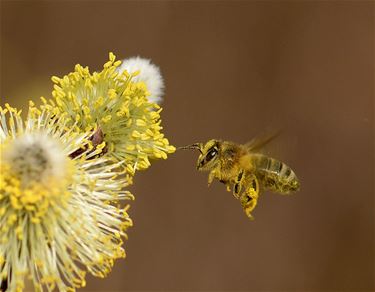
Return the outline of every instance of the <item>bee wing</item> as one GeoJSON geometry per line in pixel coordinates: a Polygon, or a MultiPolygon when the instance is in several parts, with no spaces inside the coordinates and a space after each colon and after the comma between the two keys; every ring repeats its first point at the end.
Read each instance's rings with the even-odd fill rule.
{"type": "Polygon", "coordinates": [[[256,152],[258,151],[270,142],[280,134],[280,131],[274,131],[261,136],[258,136],[252,139],[252,140],[245,144],[245,146],[249,151],[256,152]]]}

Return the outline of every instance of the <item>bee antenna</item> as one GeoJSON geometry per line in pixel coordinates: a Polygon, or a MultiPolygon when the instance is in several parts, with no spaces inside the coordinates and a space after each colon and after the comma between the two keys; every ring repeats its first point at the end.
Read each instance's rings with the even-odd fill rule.
{"type": "Polygon", "coordinates": [[[179,150],[180,149],[184,150],[189,149],[196,149],[200,151],[201,154],[202,152],[201,147],[202,149],[202,144],[200,143],[195,143],[193,144],[181,147],[176,148],[179,150]]]}

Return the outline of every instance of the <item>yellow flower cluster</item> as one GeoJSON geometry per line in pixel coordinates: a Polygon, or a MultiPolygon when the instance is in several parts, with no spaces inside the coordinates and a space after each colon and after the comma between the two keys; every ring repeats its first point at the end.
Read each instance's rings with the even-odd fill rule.
{"type": "Polygon", "coordinates": [[[147,98],[149,93],[144,82],[133,82],[132,79],[137,73],[131,75],[126,71],[119,73],[117,69],[122,61],[116,61],[114,54],[110,53],[108,62],[104,64],[102,71],[91,74],[88,68],[76,64],[75,71],[61,78],[55,76],[51,79],[55,83],[53,92],[54,100],[44,101],[44,106],[58,113],[67,113],[70,118],[70,125],[76,124],[83,131],[88,131],[98,126],[104,134],[104,139],[109,154],[117,161],[124,161],[127,172],[132,175],[138,170],[147,169],[150,165],[150,159],[167,159],[167,153],[173,153],[175,149],[164,136],[161,132],[160,117],[161,108],[155,103],[150,102],[147,98]]]}
{"type": "Polygon", "coordinates": [[[20,112],[7,104],[0,108],[0,149],[1,153],[0,174],[0,287],[8,286],[9,291],[23,291],[25,277],[30,278],[36,291],[48,290],[73,291],[77,288],[85,286],[85,272],[104,278],[110,271],[116,259],[125,257],[122,240],[127,238],[126,231],[133,224],[127,213],[129,206],[121,202],[134,199],[133,194],[123,189],[132,183],[132,177],[137,170],[147,169],[152,159],[167,158],[167,154],[175,151],[161,132],[160,117],[161,108],[147,99],[148,93],[144,82],[132,82],[133,75],[118,72],[119,62],[112,53],[102,71],[90,74],[89,69],[76,64],[75,71],[62,78],[52,77],[54,83],[53,98],[49,100],[42,98],[43,104],[37,108],[31,101],[27,117],[24,121],[20,112]]]}
{"type": "MultiPolygon", "coordinates": [[[[0,107],[1,123],[2,129],[7,129],[6,116],[9,115],[9,127],[6,139],[1,139],[0,151],[1,155],[0,174],[0,200],[8,199],[12,209],[8,209],[6,204],[0,204],[0,216],[4,216],[5,213],[10,210],[23,210],[27,212],[32,223],[40,223],[41,219],[49,209],[55,205],[65,205],[68,199],[70,194],[67,190],[68,186],[72,184],[72,176],[73,162],[66,156],[62,156],[54,155],[53,152],[62,152],[59,143],[41,132],[36,132],[33,128],[36,124],[32,122],[31,116],[35,114],[35,108],[31,107],[28,122],[28,127],[24,129],[22,123],[20,112],[6,104],[5,110],[0,107]],[[55,169],[58,165],[61,169],[55,169]]],[[[9,218],[9,224],[3,224],[0,230],[3,235],[13,224],[17,219],[13,213],[9,218]]],[[[22,238],[22,233],[18,233],[18,237],[22,238]]],[[[50,120],[56,122],[56,118],[50,120]]]]}
{"type": "Polygon", "coordinates": [[[115,163],[101,155],[101,147],[94,148],[90,140],[91,133],[81,133],[67,127],[64,115],[58,116],[31,106],[27,120],[23,123],[19,111],[7,105],[5,109],[0,107],[1,170],[0,183],[0,280],[9,279],[9,291],[22,291],[25,276],[30,276],[36,290],[46,289],[50,291],[57,288],[62,291],[71,290],[85,285],[85,268],[95,276],[103,277],[109,273],[115,259],[126,256],[122,244],[122,237],[126,237],[125,230],[133,224],[127,213],[128,206],[121,208],[118,200],[133,199],[132,195],[122,189],[129,183],[118,170],[121,163],[115,163]],[[81,154],[71,157],[78,149],[83,149],[81,154]]]}

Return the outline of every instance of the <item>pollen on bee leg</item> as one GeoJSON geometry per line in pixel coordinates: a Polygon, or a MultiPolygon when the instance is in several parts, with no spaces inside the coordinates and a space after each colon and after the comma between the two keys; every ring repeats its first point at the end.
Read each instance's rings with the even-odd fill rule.
{"type": "Polygon", "coordinates": [[[254,220],[255,218],[251,215],[251,211],[253,210],[249,209],[245,209],[245,212],[247,216],[250,220],[254,220]]]}
{"type": "Polygon", "coordinates": [[[258,196],[257,192],[252,188],[249,188],[249,190],[245,192],[241,195],[240,200],[242,206],[247,216],[252,220],[255,218],[251,215],[251,213],[255,208],[257,204],[258,196]]]}

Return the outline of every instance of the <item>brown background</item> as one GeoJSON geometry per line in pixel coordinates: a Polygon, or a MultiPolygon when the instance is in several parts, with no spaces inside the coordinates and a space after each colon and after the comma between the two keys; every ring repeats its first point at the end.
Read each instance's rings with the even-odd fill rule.
{"type": "Polygon", "coordinates": [[[88,286],[81,291],[188,290],[266,291],[374,290],[374,2],[356,1],[296,2],[192,1],[188,2],[62,1],[55,2],[1,1],[1,104],[7,102],[24,108],[28,99],[51,94],[50,76],[67,74],[77,62],[99,70],[111,51],[121,58],[137,55],[148,57],[160,66],[167,86],[163,115],[164,130],[172,143],[179,146],[216,137],[243,143],[267,129],[282,129],[283,133],[276,143],[274,155],[295,168],[303,187],[296,196],[288,197],[265,193],[254,213],[256,220],[251,223],[244,215],[238,202],[218,182],[207,188],[206,183],[207,175],[195,171],[197,153],[179,152],[166,161],[157,161],[147,172],[139,173],[132,188],[137,198],[130,210],[136,226],[129,231],[129,240],[126,244],[127,259],[116,262],[113,272],[104,280],[88,277],[88,286]]]}

